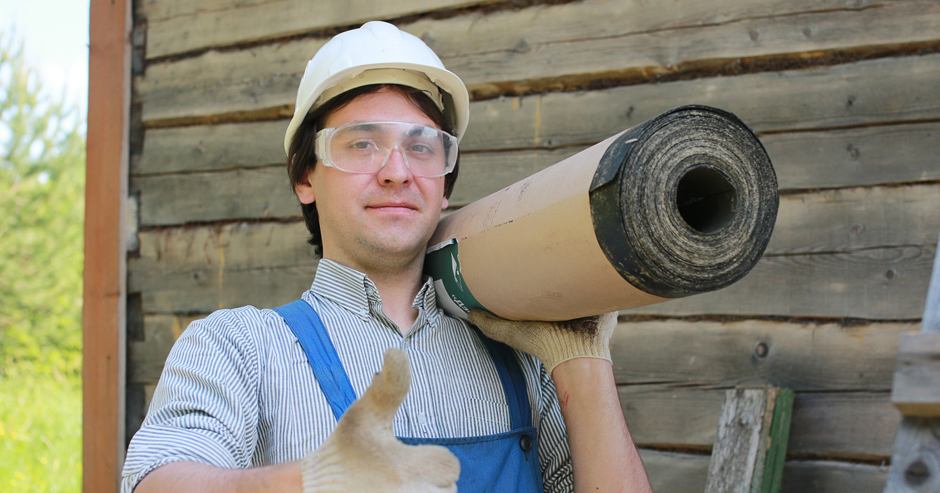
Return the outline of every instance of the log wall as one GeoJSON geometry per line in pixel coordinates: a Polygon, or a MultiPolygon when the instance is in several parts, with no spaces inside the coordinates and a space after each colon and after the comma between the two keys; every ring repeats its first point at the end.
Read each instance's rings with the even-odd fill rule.
{"type": "Polygon", "coordinates": [[[170,346],[188,322],[216,309],[250,304],[270,308],[296,299],[311,283],[317,265],[284,171],[282,141],[305,63],[332,35],[372,19],[387,20],[424,39],[471,88],[471,123],[462,145],[462,170],[450,204],[458,208],[542,169],[611,135],[678,105],[699,102],[732,111],[757,132],[775,165],[782,192],[778,222],[766,254],[747,278],[723,291],[623,312],[612,346],[624,412],[658,492],[703,491],[724,390],[738,384],[769,383],[796,391],[784,491],[882,492],[900,417],[889,401],[899,335],[919,328],[940,222],[940,3],[933,0],[489,0],[326,1],[322,0],[135,0],[130,192],[137,205],[137,229],[128,261],[128,436],[138,427],[170,346]]]}

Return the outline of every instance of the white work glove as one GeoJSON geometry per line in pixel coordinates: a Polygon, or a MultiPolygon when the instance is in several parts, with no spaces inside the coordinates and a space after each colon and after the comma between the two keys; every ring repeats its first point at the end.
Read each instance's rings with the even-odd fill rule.
{"type": "Polygon", "coordinates": [[[410,446],[400,442],[393,434],[392,421],[410,386],[410,371],[408,359],[403,351],[393,348],[385,351],[383,371],[375,375],[371,385],[364,394],[350,405],[333,432],[321,446],[307,455],[302,462],[303,493],[350,492],[386,492],[390,493],[421,492],[457,492],[456,483],[459,476],[460,466],[458,459],[444,447],[433,445],[410,446]]]}
{"type": "Polygon", "coordinates": [[[617,324],[617,312],[565,321],[550,322],[542,321],[511,321],[503,319],[480,309],[473,309],[469,315],[469,320],[490,338],[532,355],[541,360],[550,374],[558,364],[571,359],[585,357],[611,360],[609,341],[617,324]]]}

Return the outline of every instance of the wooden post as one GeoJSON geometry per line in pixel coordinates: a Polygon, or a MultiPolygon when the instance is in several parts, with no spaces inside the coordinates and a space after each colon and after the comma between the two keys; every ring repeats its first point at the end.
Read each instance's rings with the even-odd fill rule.
{"type": "Polygon", "coordinates": [[[130,94],[130,34],[132,25],[130,0],[90,0],[89,93],[87,131],[83,317],[83,492],[117,493],[124,451],[125,326],[124,319],[126,300],[126,250],[123,229],[128,178],[128,150],[130,94]]]}
{"type": "Polygon", "coordinates": [[[892,399],[897,407],[904,415],[895,443],[895,449],[885,493],[923,493],[940,491],[940,384],[940,320],[940,255],[935,251],[934,264],[920,333],[902,336],[899,346],[898,365],[894,377],[892,399]]]}
{"type": "Polygon", "coordinates": [[[719,423],[718,431],[709,466],[705,493],[777,493],[780,489],[793,405],[793,392],[787,388],[763,387],[759,388],[739,388],[727,391],[719,423]]]}

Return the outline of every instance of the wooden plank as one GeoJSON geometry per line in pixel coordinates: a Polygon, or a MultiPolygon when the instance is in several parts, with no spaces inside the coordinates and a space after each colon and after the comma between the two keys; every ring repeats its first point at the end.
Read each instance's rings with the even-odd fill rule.
{"type": "MultiPolygon", "coordinates": [[[[640,123],[669,108],[688,102],[708,104],[732,111],[758,132],[796,130],[849,125],[873,125],[881,122],[940,118],[940,103],[931,107],[932,95],[940,90],[940,55],[864,62],[806,71],[756,74],[653,85],[629,86],[587,93],[560,93],[471,103],[472,116],[468,133],[461,143],[463,151],[564,146],[581,143],[594,143],[618,131],[640,123]],[[779,104],[779,101],[808,101],[808,105],[779,104]],[[854,103],[849,107],[844,103],[851,97],[854,103]]],[[[938,144],[936,123],[923,125],[851,129],[835,132],[803,132],[763,137],[784,187],[840,186],[900,180],[936,179],[938,172],[932,160],[938,144]],[[821,163],[828,164],[816,172],[821,163]]],[[[150,173],[180,169],[195,170],[225,169],[246,161],[233,161],[231,156],[257,156],[261,149],[270,149],[255,165],[283,162],[283,151],[278,147],[285,121],[252,124],[243,129],[236,125],[215,127],[200,126],[177,129],[149,129],[139,172],[150,173]],[[180,139],[181,147],[173,148],[174,139],[180,139]],[[186,138],[180,136],[190,131],[196,135],[186,138]]],[[[552,165],[555,154],[546,153],[538,166],[552,165]]],[[[227,112],[228,98],[218,109],[227,112]]],[[[266,97],[271,93],[260,91],[258,97],[266,97]]],[[[482,158],[499,162],[500,157],[482,158]]],[[[471,156],[464,152],[465,164],[471,156]]],[[[517,159],[511,153],[505,160],[517,159]]]]}
{"type": "MultiPolygon", "coordinates": [[[[629,77],[682,70],[682,66],[701,67],[723,66],[736,59],[798,54],[812,58],[812,52],[936,40],[935,34],[940,27],[940,10],[934,1],[885,2],[874,9],[849,10],[836,9],[778,16],[770,12],[747,19],[678,30],[660,30],[616,36],[588,36],[541,44],[530,42],[513,50],[490,50],[485,53],[452,58],[444,55],[444,64],[467,81],[478,94],[499,94],[503,87],[509,86],[516,90],[541,86],[535,81],[561,76],[580,75],[573,80],[583,80],[587,74],[615,77],[625,75],[629,77]]],[[[600,25],[621,21],[619,16],[594,21],[600,25]]],[[[727,6],[718,5],[725,12],[729,12],[727,6]]]]}
{"type": "Polygon", "coordinates": [[[887,466],[878,466],[817,461],[795,461],[786,463],[783,478],[782,492],[789,493],[821,492],[834,493],[838,492],[873,493],[881,492],[889,471],[887,466]]]}
{"type": "Polygon", "coordinates": [[[940,490],[940,421],[935,418],[927,418],[905,417],[899,430],[895,445],[895,453],[892,458],[892,467],[884,493],[909,493],[930,492],[940,490]]]}
{"type": "Polygon", "coordinates": [[[940,168],[935,157],[940,153],[940,124],[931,122],[922,124],[877,126],[819,132],[800,132],[764,135],[760,138],[773,162],[781,188],[843,187],[847,186],[940,179],[940,168]]]}
{"type": "Polygon", "coordinates": [[[895,186],[826,190],[815,192],[789,194],[782,196],[775,229],[765,254],[774,255],[822,252],[841,252],[886,246],[931,245],[936,241],[933,232],[940,229],[940,187],[936,184],[895,186]]]}
{"type": "MultiPolygon", "coordinates": [[[[915,318],[922,310],[922,293],[926,288],[929,262],[933,254],[925,232],[940,226],[940,195],[935,185],[827,191],[783,196],[779,217],[768,251],[776,256],[765,257],[745,279],[725,290],[636,309],[632,313],[671,313],[719,313],[722,309],[741,314],[757,313],[775,315],[853,316],[863,318],[915,318]],[[872,298],[872,303],[860,304],[846,292],[872,298]],[[713,305],[695,300],[709,296],[713,305]],[[704,305],[711,311],[695,312],[704,305]],[[905,246],[928,244],[924,248],[905,246]]],[[[271,267],[301,265],[311,262],[310,249],[303,243],[306,233],[301,222],[258,225],[225,225],[222,230],[189,228],[140,232],[140,258],[132,260],[130,278],[135,291],[154,289],[179,292],[171,296],[187,298],[187,305],[200,312],[218,307],[216,297],[210,304],[198,299],[208,280],[194,281],[200,272],[217,272],[218,259],[199,265],[182,263],[168,251],[216,251],[221,243],[230,270],[254,269],[260,278],[270,278],[270,285],[277,286],[271,267]],[[283,234],[284,240],[259,244],[252,238],[283,234]],[[220,230],[226,238],[220,242],[216,236],[220,230]],[[252,259],[250,264],[232,259],[252,259]]],[[[141,189],[142,223],[155,223],[148,211],[150,201],[156,202],[164,210],[171,208],[187,220],[218,220],[228,206],[237,211],[267,210],[274,218],[288,209],[268,208],[274,192],[262,197],[250,186],[264,181],[257,178],[241,178],[235,182],[215,181],[200,174],[184,174],[163,188],[140,185],[155,179],[170,181],[165,177],[138,178],[135,183],[141,189]],[[207,200],[205,190],[240,190],[240,198],[207,200]],[[209,210],[217,215],[194,215],[209,210]],[[180,199],[188,209],[175,205],[180,199]]],[[[284,285],[286,292],[270,293],[273,299],[287,299],[295,294],[297,285],[284,285]]],[[[264,189],[275,191],[284,186],[273,176],[264,189]]],[[[295,200],[284,191],[283,204],[295,200]]],[[[281,175],[284,170],[272,169],[271,173],[281,175]]],[[[243,177],[248,171],[231,172],[243,177]]],[[[181,311],[171,305],[166,310],[181,311]]]]}
{"type": "Polygon", "coordinates": [[[131,5],[129,1],[92,0],[90,4],[89,85],[84,246],[85,258],[83,282],[83,395],[82,454],[85,458],[82,479],[82,491],[117,492],[125,449],[124,435],[125,371],[126,250],[124,230],[128,169],[126,148],[129,134],[131,5]]]}
{"type": "MultiPolygon", "coordinates": [[[[810,223],[826,231],[833,243],[823,246],[824,251],[840,250],[851,245],[880,246],[894,244],[931,244],[933,239],[924,240],[927,230],[940,227],[940,217],[936,191],[926,184],[893,191],[891,187],[823,192],[817,197],[806,194],[785,195],[782,200],[776,229],[788,234],[798,233],[797,237],[777,235],[780,243],[770,245],[770,252],[800,251],[807,224],[802,225],[800,231],[786,229],[791,221],[810,223]],[[878,242],[867,242],[875,237],[894,238],[902,231],[911,238],[878,242]],[[813,207],[817,216],[804,217],[808,207],[813,207]],[[828,212],[820,215],[818,207],[828,212]],[[915,227],[902,229],[901,224],[915,227]]],[[[290,192],[285,168],[280,164],[265,167],[233,168],[222,171],[134,176],[130,185],[140,193],[140,226],[169,225],[197,221],[212,221],[251,218],[298,217],[299,207],[290,192]]],[[[511,153],[471,153],[461,158],[461,171],[450,203],[456,207],[465,205],[567,157],[579,149],[565,149],[555,151],[522,151],[511,153]],[[512,165],[503,165],[511,157],[512,165]]],[[[787,167],[786,162],[776,165],[777,169],[787,167]]]]}
{"type": "MultiPolygon", "coordinates": [[[[887,467],[824,461],[788,461],[785,466],[783,478],[782,492],[789,493],[824,492],[829,493],[881,493],[888,474],[887,467]]],[[[653,490],[659,493],[686,493],[704,490],[708,466],[708,456],[702,456],[645,450],[641,449],[640,453],[650,479],[653,490]]]]}
{"type": "Polygon", "coordinates": [[[180,224],[191,222],[268,218],[295,218],[301,216],[299,203],[293,195],[283,165],[263,168],[236,169],[220,173],[203,173],[156,175],[134,179],[131,183],[132,192],[140,195],[140,226],[180,224]]]}
{"type": "Polygon", "coordinates": [[[129,260],[129,290],[141,293],[144,312],[151,313],[207,313],[216,309],[250,305],[270,308],[295,300],[311,285],[317,264],[312,247],[306,244],[308,234],[302,222],[288,223],[241,223],[199,228],[171,228],[141,233],[140,256],[129,260]]]}
{"type": "Polygon", "coordinates": [[[621,322],[611,340],[615,376],[619,383],[664,382],[729,386],[769,384],[788,387],[796,391],[848,389],[888,391],[892,380],[899,336],[917,329],[916,323],[870,323],[846,326],[833,322],[790,322],[759,320],[713,321],[651,320],[621,322]],[[765,355],[759,357],[763,343],[765,355]]]}
{"type": "Polygon", "coordinates": [[[900,338],[896,371],[894,375],[892,400],[900,412],[909,417],[936,418],[940,417],[940,333],[922,332],[917,334],[905,334],[900,338]]]}
{"type": "MultiPolygon", "coordinates": [[[[769,134],[761,138],[773,162],[781,189],[800,188],[840,187],[940,179],[940,166],[936,166],[936,157],[940,152],[940,123],[930,122],[921,124],[879,126],[842,130],[769,134]]],[[[149,129],[146,133],[146,148],[140,160],[131,163],[131,175],[140,175],[188,171],[220,171],[243,167],[262,167],[284,162],[284,153],[281,143],[286,121],[280,121],[149,129]]],[[[466,152],[462,154],[460,175],[450,202],[456,206],[465,205],[537,172],[582,150],[584,145],[549,150],[539,149],[487,152],[466,152]]]]}
{"type": "Polygon", "coordinates": [[[726,289],[624,311],[631,315],[663,315],[682,316],[708,314],[775,316],[842,317],[870,319],[912,319],[922,313],[924,306],[923,297],[927,290],[929,268],[935,254],[936,246],[876,248],[875,249],[842,253],[828,253],[763,257],[744,279],[726,289]]]}
{"type": "MultiPolygon", "coordinates": [[[[893,407],[888,392],[812,392],[797,394],[793,408],[792,428],[788,448],[791,454],[875,460],[886,458],[891,452],[900,416],[893,407]]],[[[621,403],[635,441],[641,448],[651,446],[709,450],[714,442],[724,394],[720,389],[701,389],[662,385],[619,386],[621,403]]],[[[145,316],[144,323],[146,335],[144,340],[129,344],[129,382],[151,384],[156,383],[173,342],[192,320],[205,317],[201,315],[182,316],[156,314],[145,316]]],[[[147,391],[146,400],[152,395],[152,388],[147,391]]]]}
{"type": "MultiPolygon", "coordinates": [[[[594,78],[608,79],[636,72],[639,81],[684,64],[727,64],[742,57],[779,56],[784,52],[800,59],[833,49],[887,45],[894,47],[899,43],[935,41],[940,25],[940,6],[930,0],[909,0],[862,11],[831,10],[802,16],[762,17],[749,20],[754,26],[731,22],[692,28],[687,27],[612,38],[587,36],[568,42],[552,42],[536,49],[497,52],[491,49],[488,56],[501,56],[506,60],[474,59],[474,55],[442,55],[445,64],[461,76],[473,91],[491,91],[493,86],[522,77],[572,77],[583,83],[594,78]],[[825,24],[835,35],[818,40],[813,30],[825,24]],[[774,40],[761,39],[763,30],[774,40]],[[758,42],[750,39],[752,33],[758,33],[758,42]]],[[[287,107],[295,102],[296,90],[306,62],[326,40],[303,39],[290,42],[250,47],[243,50],[210,51],[200,56],[149,65],[145,76],[137,81],[139,101],[143,103],[143,122],[149,122],[287,107]]],[[[855,92],[853,82],[845,80],[829,90],[840,96],[825,106],[835,105],[841,115],[855,120],[869,110],[888,115],[896,112],[888,102],[898,96],[899,86],[871,79],[868,84],[882,86],[878,92],[855,92]],[[850,95],[856,99],[846,107],[850,95]]],[[[765,73],[765,78],[773,84],[760,84],[761,92],[774,91],[791,96],[789,105],[807,116],[819,113],[818,102],[804,97],[805,90],[787,90],[793,81],[765,73]]],[[[635,97],[618,106],[608,99],[595,107],[602,108],[616,120],[623,120],[631,105],[639,110],[662,101],[661,95],[651,102],[635,97]]],[[[700,100],[739,100],[749,94],[725,94],[718,88],[703,87],[700,100]]],[[[476,34],[456,31],[446,24],[457,20],[441,20],[435,36],[452,32],[456,42],[469,42],[476,34]]],[[[592,32],[603,31],[605,26],[622,24],[624,17],[608,15],[589,27],[592,32]]],[[[537,22],[514,28],[516,38],[525,38],[527,30],[542,24],[537,22]]],[[[880,70],[883,78],[901,80],[902,75],[880,70]]],[[[929,94],[938,79],[924,76],[930,85],[922,90],[929,94]]],[[[925,97],[920,103],[936,110],[936,103],[925,97]]],[[[607,136],[610,128],[625,128],[631,125],[605,126],[607,136]]],[[[672,94],[671,101],[691,94],[672,94]]],[[[655,114],[665,109],[658,103],[655,114]]],[[[716,11],[727,12],[723,5],[716,11]]]]}
{"type": "Polygon", "coordinates": [[[471,119],[466,138],[460,143],[465,150],[547,147],[597,142],[619,131],[641,123],[675,106],[692,103],[714,106],[732,112],[758,133],[781,132],[928,120],[940,118],[940,103],[932,96],[940,90],[940,55],[921,56],[872,60],[807,70],[764,72],[731,77],[704,78],[666,83],[626,86],[600,91],[546,94],[481,101],[471,105],[471,119]]]}
{"type": "MultiPolygon", "coordinates": [[[[526,39],[539,44],[602,35],[589,27],[604,27],[603,35],[612,36],[670,28],[707,25],[759,15],[782,15],[827,9],[846,8],[841,2],[830,0],[813,3],[805,0],[779,3],[769,6],[750,1],[734,3],[711,1],[637,4],[623,0],[610,2],[586,2],[573,6],[530,7],[520,12],[516,9],[494,14],[473,13],[447,23],[436,21],[420,21],[408,26],[411,32],[423,34],[425,38],[440,54],[449,56],[455,53],[478,53],[486,48],[508,50],[519,46],[519,26],[529,26],[526,39]],[[471,30],[475,35],[472,39],[475,43],[459,43],[459,32],[465,40],[471,30]],[[598,24],[612,16],[621,17],[621,22],[614,24],[598,24]],[[533,24],[545,25],[537,30],[533,24]]],[[[147,47],[151,57],[162,56],[167,52],[182,52],[256,39],[267,39],[289,34],[292,30],[311,31],[332,26],[345,26],[372,19],[391,18],[438,8],[451,8],[483,2],[451,1],[421,4],[410,1],[399,7],[367,5],[352,4],[344,11],[318,1],[315,7],[296,6],[291,2],[264,0],[206,0],[199,2],[180,0],[145,0],[140,7],[141,15],[149,21],[150,36],[160,40],[147,47]],[[245,33],[235,28],[229,33],[192,33],[186,31],[219,21],[233,27],[252,19],[277,19],[273,22],[259,22],[245,33]],[[296,19],[287,19],[287,13],[308,10],[317,15],[303,15],[296,19]],[[186,40],[167,40],[173,32],[185,32],[186,40]]],[[[872,6],[859,4],[854,9],[872,6]]]]}
{"type": "Polygon", "coordinates": [[[792,390],[770,387],[729,389],[726,393],[719,421],[717,436],[712,451],[705,493],[777,493],[780,489],[780,477],[783,471],[792,405],[792,390]]]}
{"type": "Polygon", "coordinates": [[[153,58],[209,48],[307,33],[330,27],[356,25],[372,19],[391,19],[429,11],[464,7],[481,2],[464,0],[397,0],[393,2],[376,2],[372,0],[347,0],[340,2],[329,0],[271,0],[263,2],[248,2],[240,1],[218,2],[214,8],[188,6],[171,13],[169,8],[179,8],[178,4],[187,4],[196,2],[165,2],[171,4],[162,9],[163,19],[148,19],[147,56],[153,58]]]}
{"type": "MultiPolygon", "coordinates": [[[[885,460],[892,452],[900,415],[893,407],[888,392],[819,392],[797,393],[794,400],[791,430],[787,449],[791,455],[806,457],[838,457],[857,460],[885,460]]],[[[635,442],[640,447],[710,450],[716,439],[717,426],[724,400],[724,390],[710,388],[688,388],[680,384],[670,385],[622,385],[618,388],[624,413],[635,442]]]]}
{"type": "Polygon", "coordinates": [[[214,171],[231,169],[239,167],[262,167],[286,162],[283,142],[288,120],[280,120],[237,124],[206,125],[145,130],[145,149],[139,160],[132,162],[131,175],[166,173],[185,171],[214,171]]]}

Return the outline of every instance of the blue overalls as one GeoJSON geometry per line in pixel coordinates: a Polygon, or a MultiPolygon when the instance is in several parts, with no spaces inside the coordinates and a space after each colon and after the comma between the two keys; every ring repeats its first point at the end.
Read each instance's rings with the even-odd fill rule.
{"type": "MultiPolygon", "coordinates": [[[[431,439],[425,438],[399,437],[402,442],[409,444],[433,444],[447,447],[460,461],[461,471],[457,484],[458,490],[466,492],[542,492],[541,472],[537,450],[536,430],[531,423],[531,412],[526,385],[520,366],[511,349],[478,333],[488,349],[499,375],[509,407],[512,431],[494,435],[476,437],[431,439]]],[[[347,408],[357,397],[327,332],[316,311],[305,301],[299,300],[275,309],[284,319],[303,347],[316,378],[338,421],[347,408]]]]}

